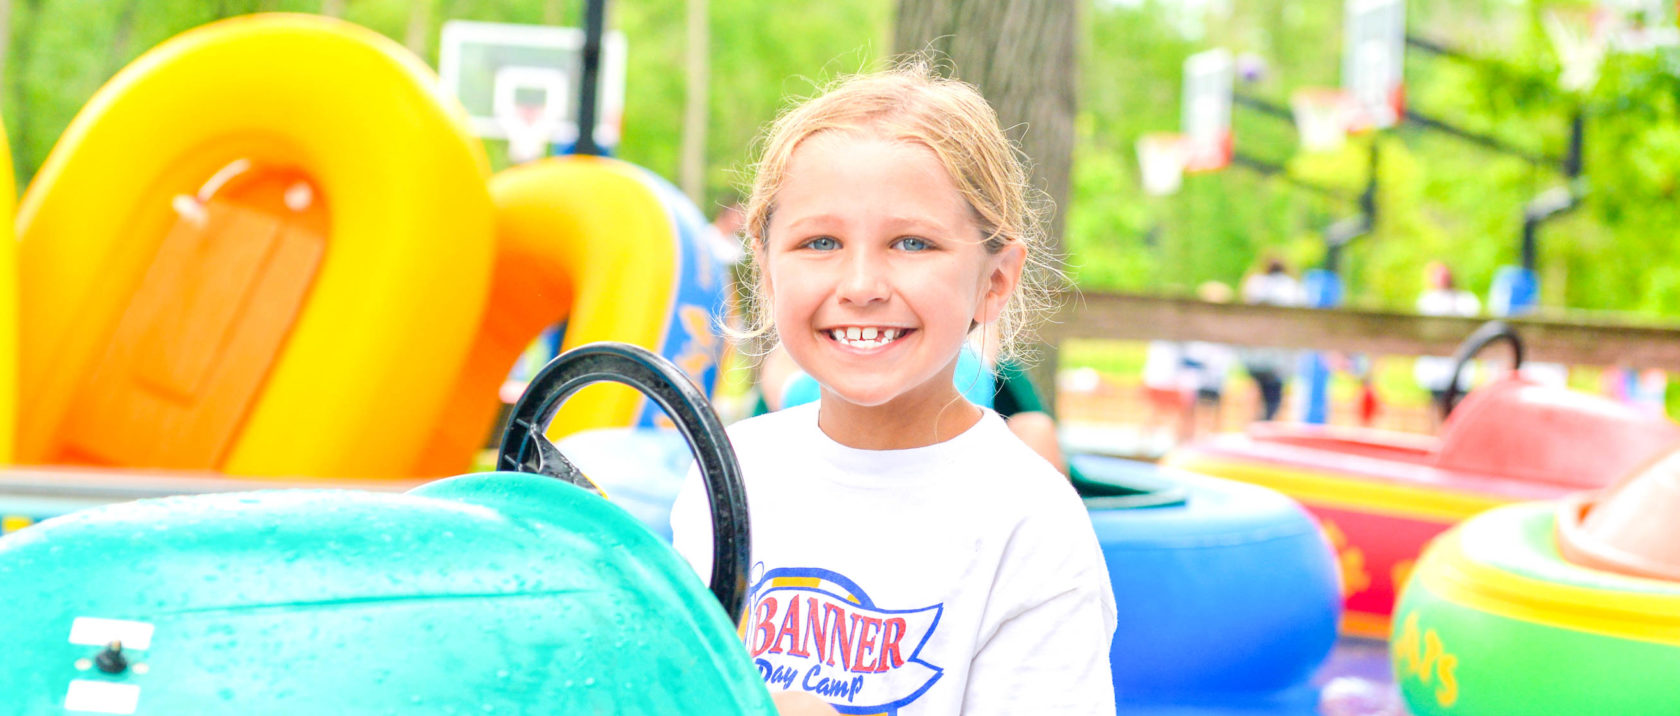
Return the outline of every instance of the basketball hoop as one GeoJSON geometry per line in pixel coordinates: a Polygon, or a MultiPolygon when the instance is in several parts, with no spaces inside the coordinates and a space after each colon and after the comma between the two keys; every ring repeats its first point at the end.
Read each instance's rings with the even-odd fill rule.
{"type": "Polygon", "coordinates": [[[1616,51],[1630,53],[1648,53],[1664,47],[1672,47],[1680,43],[1680,28],[1676,27],[1675,9],[1671,0],[1600,0],[1600,14],[1607,18],[1608,32],[1608,44],[1616,51]]]}
{"type": "MultiPolygon", "coordinates": [[[[450,20],[443,23],[439,44],[438,71],[441,88],[461,101],[474,133],[486,139],[508,140],[512,155],[536,158],[548,152],[531,121],[547,124],[548,143],[564,146],[577,143],[584,61],[582,57],[587,34],[579,28],[450,20]],[[514,116],[516,106],[544,107],[535,118],[514,116]]],[[[602,36],[593,137],[596,145],[610,155],[621,137],[624,107],[626,40],[622,32],[609,30],[602,36]]]]}
{"type": "Polygon", "coordinates": [[[1398,123],[1404,115],[1405,0],[1345,0],[1344,9],[1342,87],[1350,101],[1348,115],[1343,118],[1344,131],[1355,133],[1388,128],[1398,123]]]}
{"type": "Polygon", "coordinates": [[[557,130],[564,124],[569,87],[566,75],[551,68],[508,66],[497,70],[494,81],[493,111],[496,121],[507,137],[509,160],[515,163],[531,161],[545,156],[557,130]]]}
{"type": "Polygon", "coordinates": [[[1136,145],[1140,168],[1142,186],[1145,193],[1152,196],[1164,196],[1176,193],[1182,187],[1182,175],[1190,154],[1189,140],[1185,135],[1176,133],[1151,133],[1138,139],[1136,145]]]}
{"type": "Polygon", "coordinates": [[[1216,48],[1191,55],[1183,63],[1183,93],[1181,103],[1182,159],[1179,163],[1179,172],[1203,172],[1216,171],[1228,165],[1233,155],[1232,111],[1235,64],[1232,54],[1224,48],[1216,48]]]}
{"type": "Polygon", "coordinates": [[[1344,91],[1328,88],[1302,88],[1291,95],[1291,106],[1302,149],[1306,151],[1333,151],[1343,147],[1356,108],[1354,100],[1344,91]]]}

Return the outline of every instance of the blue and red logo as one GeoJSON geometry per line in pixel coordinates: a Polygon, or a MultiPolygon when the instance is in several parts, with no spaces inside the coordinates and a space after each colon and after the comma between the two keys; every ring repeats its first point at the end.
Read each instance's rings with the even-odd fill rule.
{"type": "Polygon", "coordinates": [[[891,610],[878,607],[859,586],[839,573],[815,568],[781,568],[763,572],[762,563],[753,570],[762,573],[749,590],[749,608],[742,637],[765,682],[786,690],[805,690],[822,697],[843,714],[892,713],[920,697],[941,677],[942,669],[917,658],[939,622],[943,604],[911,610],[891,610]]]}

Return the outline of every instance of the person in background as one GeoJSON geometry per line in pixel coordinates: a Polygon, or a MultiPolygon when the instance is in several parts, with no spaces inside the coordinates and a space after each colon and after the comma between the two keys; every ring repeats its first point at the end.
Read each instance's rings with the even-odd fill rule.
{"type": "MultiPolygon", "coordinates": [[[[1222,403],[1223,391],[1229,369],[1235,358],[1235,352],[1225,344],[1202,341],[1191,341],[1184,345],[1184,359],[1193,374],[1194,396],[1189,437],[1202,433],[1217,432],[1222,421],[1222,403]]],[[[1216,281],[1207,281],[1197,288],[1198,299],[1213,303],[1230,303],[1234,293],[1226,284],[1216,281]]]]}
{"type": "MultiPolygon", "coordinates": [[[[1416,309],[1419,314],[1433,316],[1475,316],[1481,311],[1481,303],[1475,295],[1457,287],[1451,270],[1444,262],[1432,261],[1425,268],[1425,290],[1417,298],[1416,309]]],[[[1433,406],[1439,405],[1452,378],[1453,359],[1441,356],[1419,356],[1414,363],[1414,377],[1418,385],[1430,393],[1433,406]]],[[[1458,386],[1461,392],[1470,388],[1474,371],[1467,368],[1459,377],[1458,386]]],[[[1431,409],[1430,413],[1439,427],[1440,411],[1431,409]]]]}
{"type": "Polygon", "coordinates": [[[1148,408],[1140,441],[1142,446],[1141,453],[1153,455],[1163,453],[1172,445],[1187,440],[1193,428],[1192,424],[1196,387],[1196,375],[1186,360],[1184,344],[1175,341],[1153,340],[1148,343],[1142,374],[1142,388],[1148,408]]]}
{"type": "MultiPolygon", "coordinates": [[[[1295,351],[1285,348],[1266,346],[1252,346],[1239,349],[1238,356],[1245,369],[1254,381],[1259,392],[1261,409],[1259,420],[1274,420],[1282,404],[1285,377],[1290,373],[1294,363],[1295,351]]],[[[1281,259],[1274,256],[1266,258],[1263,270],[1247,277],[1242,284],[1241,293],[1244,303],[1285,306],[1300,306],[1305,304],[1305,290],[1281,259]]]]}

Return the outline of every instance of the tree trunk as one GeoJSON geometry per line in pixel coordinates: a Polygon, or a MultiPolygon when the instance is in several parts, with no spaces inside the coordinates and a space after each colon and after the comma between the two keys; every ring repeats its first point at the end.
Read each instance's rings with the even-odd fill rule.
{"type": "Polygon", "coordinates": [[[707,0],[687,0],[687,41],[685,110],[681,141],[680,183],[683,190],[695,204],[704,207],[709,69],[709,32],[707,0]]]}
{"type": "Polygon", "coordinates": [[[410,14],[405,33],[405,46],[417,56],[427,57],[426,51],[432,28],[431,18],[432,0],[415,0],[410,7],[410,14]]]}
{"type": "MultiPolygon", "coordinates": [[[[957,77],[977,85],[997,111],[1003,128],[1033,162],[1033,184],[1047,193],[1055,209],[1048,222],[1048,250],[1058,256],[1063,254],[1062,230],[1069,191],[1078,82],[1079,0],[900,0],[893,49],[901,54],[933,50],[951,59],[957,77]]],[[[1045,372],[1053,369],[1054,355],[1045,355],[1033,377],[1041,393],[1053,393],[1053,382],[1045,372]]]]}
{"type": "Polygon", "coordinates": [[[12,5],[11,0],[0,0],[0,78],[4,77],[6,68],[5,59],[10,48],[12,5]]]}
{"type": "Polygon", "coordinates": [[[126,63],[128,59],[130,41],[132,36],[135,17],[139,4],[138,0],[132,0],[121,10],[117,24],[115,34],[107,51],[107,58],[105,76],[109,77],[115,75],[126,63]]]}
{"type": "Polygon", "coordinates": [[[1003,127],[1034,163],[1033,181],[1058,207],[1048,226],[1052,248],[1061,251],[1062,211],[1068,195],[1076,109],[1078,20],[1078,0],[900,0],[893,50],[900,53],[934,50],[951,59],[957,77],[977,85],[997,111],[1003,127]]]}
{"type": "Polygon", "coordinates": [[[556,26],[568,26],[567,0],[548,0],[544,4],[544,12],[543,21],[545,25],[556,26]]]}
{"type": "Polygon", "coordinates": [[[44,154],[38,155],[33,148],[35,122],[31,113],[35,108],[30,102],[30,71],[33,64],[33,54],[40,22],[39,17],[42,0],[25,0],[27,25],[22,31],[15,34],[16,42],[11,42],[8,49],[11,53],[10,71],[14,80],[11,84],[14,100],[8,111],[15,117],[15,132],[9,138],[11,143],[14,175],[18,186],[25,187],[32,178],[40,161],[44,160],[44,154]]]}

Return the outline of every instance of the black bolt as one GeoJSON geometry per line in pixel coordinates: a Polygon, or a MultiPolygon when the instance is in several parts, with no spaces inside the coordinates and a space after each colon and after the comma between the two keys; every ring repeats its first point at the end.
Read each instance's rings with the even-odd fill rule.
{"type": "Polygon", "coordinates": [[[118,674],[128,669],[128,662],[122,653],[122,645],[120,641],[112,641],[95,657],[95,664],[100,671],[109,674],[118,674]]]}

